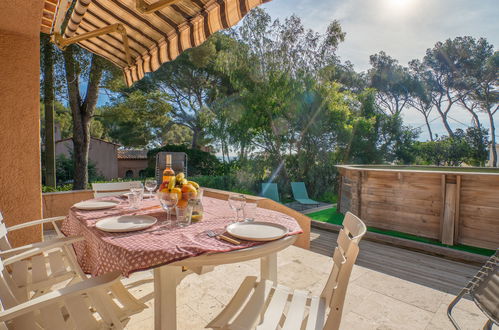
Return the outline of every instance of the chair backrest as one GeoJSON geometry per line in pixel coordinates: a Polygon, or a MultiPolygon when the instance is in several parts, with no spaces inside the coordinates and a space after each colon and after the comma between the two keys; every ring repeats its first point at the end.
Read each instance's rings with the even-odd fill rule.
{"type": "Polygon", "coordinates": [[[343,225],[343,229],[340,230],[337,241],[338,246],[334,249],[333,260],[334,264],[330,275],[321,295],[326,301],[330,308],[330,312],[325,324],[324,329],[338,329],[341,321],[342,311],[349,280],[350,275],[359,252],[358,243],[367,231],[365,224],[357,217],[347,211],[343,225]]]}
{"type": "Polygon", "coordinates": [[[188,158],[186,153],[182,152],[160,152],[156,154],[155,176],[159,185],[162,181],[162,174],[166,166],[166,155],[170,153],[172,162],[171,167],[176,173],[183,172],[187,178],[188,175],[187,170],[187,164],[188,158]]]}
{"type": "Polygon", "coordinates": [[[4,219],[2,214],[0,211],[0,251],[3,251],[11,249],[12,247],[9,241],[8,242],[7,232],[7,228],[4,222],[4,219]]]}
{"type": "MultiPolygon", "coordinates": [[[[72,289],[69,287],[59,289],[58,294],[62,297],[53,299],[53,302],[37,304],[39,300],[43,300],[44,295],[21,303],[16,297],[15,291],[16,289],[12,276],[4,267],[2,260],[0,260],[0,309],[5,310],[7,312],[13,312],[13,316],[9,318],[9,328],[4,322],[0,322],[0,329],[37,329],[64,330],[69,328],[74,329],[84,329],[111,328],[113,324],[120,326],[121,322],[116,313],[119,309],[111,297],[103,292],[90,291],[91,287],[85,294],[74,295],[63,297],[65,292],[72,289]],[[15,307],[22,303],[25,311],[15,311],[15,307]]],[[[85,283],[81,282],[73,286],[85,287],[85,283]]]]}
{"type": "Polygon", "coordinates": [[[16,297],[15,293],[11,289],[13,286],[13,282],[9,274],[7,269],[5,269],[2,261],[0,258],[0,296],[1,306],[4,309],[10,308],[20,303],[19,302],[16,297]]]}
{"type": "Polygon", "coordinates": [[[499,249],[497,249],[495,254],[491,256],[478,272],[468,285],[469,293],[477,305],[488,318],[497,324],[499,323],[499,249]]]}
{"type": "Polygon", "coordinates": [[[280,201],[277,184],[275,183],[262,183],[262,189],[261,196],[264,197],[271,199],[279,203],[280,203],[280,201]]]}
{"type": "Polygon", "coordinates": [[[129,189],[142,183],[139,181],[129,181],[125,182],[101,183],[92,183],[92,189],[94,192],[94,197],[96,198],[100,197],[117,196],[129,192],[129,189]]]}
{"type": "Polygon", "coordinates": [[[308,193],[305,185],[304,182],[292,182],[291,185],[293,195],[295,199],[309,199],[308,193]]]}
{"type": "Polygon", "coordinates": [[[343,229],[347,235],[349,235],[354,241],[358,243],[367,230],[367,228],[364,222],[359,218],[350,212],[347,212],[345,215],[342,225],[343,225],[343,229]]]}

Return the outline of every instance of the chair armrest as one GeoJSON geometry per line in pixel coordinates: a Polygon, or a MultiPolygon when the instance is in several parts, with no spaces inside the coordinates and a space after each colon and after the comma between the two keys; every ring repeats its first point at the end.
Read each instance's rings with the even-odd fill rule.
{"type": "Polygon", "coordinates": [[[101,276],[92,278],[58,290],[50,292],[0,312],[0,322],[4,322],[12,319],[27,313],[50,305],[56,303],[69,297],[102,289],[112,286],[115,282],[120,280],[120,272],[111,272],[113,273],[108,273],[101,276]]]}
{"type": "MultiPolygon", "coordinates": [[[[84,240],[84,236],[74,236],[72,237],[67,237],[54,240],[46,242],[41,242],[35,247],[28,250],[21,250],[16,254],[7,258],[2,261],[4,265],[8,265],[13,263],[36,255],[48,250],[61,247],[72,244],[76,242],[84,240]]],[[[0,257],[10,256],[12,253],[11,249],[6,251],[0,252],[0,257]]]]}
{"type": "Polygon", "coordinates": [[[8,227],[7,228],[8,232],[28,227],[36,225],[44,224],[45,223],[58,221],[66,219],[65,218],[65,216],[57,216],[59,217],[54,217],[37,220],[32,221],[8,227]]]}
{"type": "Polygon", "coordinates": [[[83,239],[83,236],[71,236],[73,237],[68,237],[56,238],[48,241],[42,242],[38,242],[18,247],[6,250],[0,251],[0,258],[7,258],[13,255],[15,255],[31,249],[50,249],[61,242],[65,244],[69,244],[68,241],[72,243],[74,238],[78,238],[83,239]]]}

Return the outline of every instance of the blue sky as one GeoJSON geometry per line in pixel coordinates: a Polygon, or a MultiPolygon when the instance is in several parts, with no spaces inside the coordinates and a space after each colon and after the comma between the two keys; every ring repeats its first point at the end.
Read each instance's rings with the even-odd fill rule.
{"type": "MultiPolygon", "coordinates": [[[[333,19],[339,20],[343,29],[347,33],[345,42],[340,45],[338,53],[343,61],[350,60],[358,72],[369,69],[369,56],[383,50],[405,66],[411,59],[422,58],[427,48],[431,48],[436,42],[459,36],[469,35],[475,37],[484,37],[498,49],[499,45],[499,0],[303,0],[274,0],[262,6],[274,18],[284,18],[294,14],[300,17],[306,27],[322,33],[333,19]]],[[[452,128],[464,127],[471,124],[471,118],[464,110],[456,109],[450,112],[452,128]]],[[[414,110],[404,111],[404,122],[414,128],[424,125],[423,116],[414,110]]],[[[440,120],[436,119],[431,123],[433,131],[441,135],[446,133],[440,120]]],[[[428,139],[428,135],[424,129],[421,135],[422,140],[428,139]]],[[[488,126],[486,117],[481,115],[484,126],[488,126]]],[[[431,118],[438,117],[435,112],[431,118]]]]}
{"type": "MultiPolygon", "coordinates": [[[[340,45],[338,53],[343,61],[350,60],[357,71],[366,71],[369,67],[369,56],[383,50],[405,66],[411,59],[422,58],[427,48],[431,48],[436,42],[459,36],[470,35],[474,37],[484,37],[498,49],[499,45],[499,0],[274,0],[262,6],[272,17],[282,19],[294,14],[301,18],[306,27],[322,33],[333,19],[339,20],[343,29],[347,34],[345,42],[340,45]]],[[[453,128],[464,127],[471,124],[471,118],[464,110],[456,109],[451,111],[450,122],[453,128]]],[[[423,116],[414,110],[404,111],[404,120],[407,125],[418,127],[424,125],[423,116]]],[[[446,133],[438,117],[432,123],[432,130],[440,135],[446,133]]],[[[106,93],[101,93],[99,103],[101,105],[107,102],[106,93]]],[[[427,140],[428,136],[424,127],[420,139],[427,140]]],[[[483,124],[488,127],[486,117],[481,115],[483,124]]],[[[433,113],[432,119],[436,118],[438,113],[433,113]]]]}

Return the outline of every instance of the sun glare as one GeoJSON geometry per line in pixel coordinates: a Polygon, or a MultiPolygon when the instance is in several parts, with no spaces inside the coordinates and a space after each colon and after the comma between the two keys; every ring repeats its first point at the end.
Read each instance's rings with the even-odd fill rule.
{"type": "Polygon", "coordinates": [[[414,0],[384,0],[385,7],[390,13],[395,14],[402,14],[408,12],[411,8],[413,6],[414,0]]]}

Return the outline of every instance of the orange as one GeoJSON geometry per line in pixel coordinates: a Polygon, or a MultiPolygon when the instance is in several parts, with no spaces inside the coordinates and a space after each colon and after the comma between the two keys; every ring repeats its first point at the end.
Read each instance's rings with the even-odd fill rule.
{"type": "Polygon", "coordinates": [[[189,184],[184,184],[182,187],[182,193],[183,199],[187,200],[196,198],[197,194],[197,190],[196,189],[193,185],[189,184]]]}
{"type": "Polygon", "coordinates": [[[186,208],[188,204],[188,200],[182,199],[178,201],[177,206],[177,207],[182,208],[186,208]]]}

